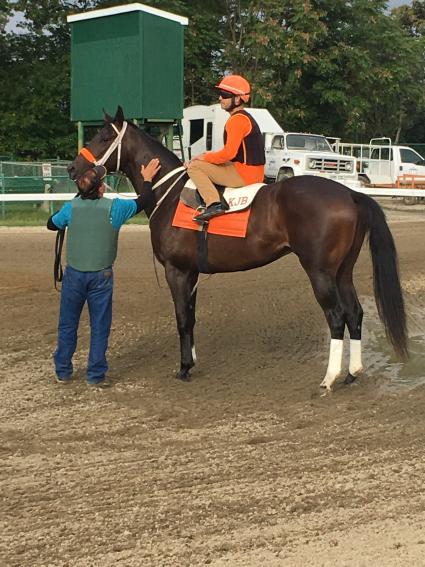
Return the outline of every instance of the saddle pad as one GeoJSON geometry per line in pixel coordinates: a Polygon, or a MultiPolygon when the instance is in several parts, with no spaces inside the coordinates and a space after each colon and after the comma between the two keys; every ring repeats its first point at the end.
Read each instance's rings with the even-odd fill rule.
{"type": "MultiPolygon", "coordinates": [[[[234,213],[228,212],[224,215],[218,216],[211,219],[208,224],[207,233],[212,234],[244,238],[246,235],[248,222],[251,210],[251,207],[243,211],[234,213]]],[[[198,213],[192,208],[179,201],[171,226],[199,231],[202,230],[201,225],[192,218],[198,213]]]]}
{"type": "MultiPolygon", "coordinates": [[[[238,188],[225,187],[223,195],[229,206],[229,210],[226,214],[232,213],[238,211],[244,210],[250,206],[258,190],[266,184],[262,183],[257,183],[238,188]]],[[[199,198],[197,198],[196,186],[191,179],[188,179],[182,191],[181,200],[187,205],[194,208],[197,208],[199,204],[199,198]]]]}

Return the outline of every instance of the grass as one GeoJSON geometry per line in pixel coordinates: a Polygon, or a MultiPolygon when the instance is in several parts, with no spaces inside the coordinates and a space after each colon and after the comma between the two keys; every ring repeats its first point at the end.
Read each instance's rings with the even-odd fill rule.
{"type": "MultiPolygon", "coordinates": [[[[0,203],[0,226],[45,226],[50,215],[58,211],[64,203],[61,202],[49,202],[46,211],[42,204],[26,203],[0,203]]],[[[134,224],[139,225],[144,224],[148,224],[148,219],[143,212],[129,220],[129,224],[134,224]]]]}
{"type": "Polygon", "coordinates": [[[51,213],[59,209],[62,203],[51,203],[55,207],[50,210],[50,206],[47,211],[42,206],[31,203],[2,203],[0,206],[0,226],[44,226],[51,213]]]}

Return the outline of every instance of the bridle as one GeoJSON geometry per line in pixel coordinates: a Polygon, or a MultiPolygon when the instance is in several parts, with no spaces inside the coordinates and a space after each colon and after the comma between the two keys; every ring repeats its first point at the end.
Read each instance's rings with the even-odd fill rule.
{"type": "MultiPolygon", "coordinates": [[[[97,159],[88,148],[84,147],[80,150],[79,154],[95,166],[104,164],[117,148],[117,162],[116,171],[119,171],[120,165],[122,140],[127,129],[128,123],[124,121],[121,130],[118,130],[114,124],[110,124],[117,134],[117,136],[101,158],[97,159]]],[[[158,201],[149,219],[150,220],[165,198],[177,183],[186,173],[186,166],[180,166],[167,174],[156,183],[153,185],[152,190],[155,190],[165,182],[178,173],[181,173],[167,189],[162,197],[158,201]]]]}
{"type": "Polygon", "coordinates": [[[121,153],[121,149],[122,141],[128,125],[128,123],[124,120],[121,130],[118,130],[116,126],[111,123],[111,127],[115,130],[117,136],[101,158],[96,158],[93,154],[88,148],[84,147],[80,150],[79,154],[83,156],[84,158],[95,166],[104,164],[117,148],[117,160],[116,171],[119,171],[120,167],[121,153]]]}

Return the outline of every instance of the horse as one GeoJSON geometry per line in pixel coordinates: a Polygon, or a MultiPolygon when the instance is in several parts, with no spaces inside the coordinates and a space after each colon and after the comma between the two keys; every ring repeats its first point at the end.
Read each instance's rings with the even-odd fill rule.
{"type": "MultiPolygon", "coordinates": [[[[291,253],[295,254],[309,279],[316,299],[323,311],[330,331],[329,360],[325,376],[320,385],[329,390],[343,373],[342,364],[344,331],[347,326],[350,338],[350,358],[345,383],[350,384],[363,371],[361,345],[363,311],[353,283],[353,269],[366,236],[368,234],[373,270],[374,294],[379,315],[389,340],[399,358],[405,360],[408,356],[406,318],[400,282],[396,248],[383,211],[372,198],[331,180],[314,176],[303,175],[263,186],[254,198],[245,239],[209,234],[207,244],[209,273],[245,271],[263,266],[291,253]]],[[[104,124],[90,142],[81,151],[67,169],[74,180],[95,164],[103,163],[109,172],[120,171],[130,179],[137,193],[145,196],[148,203],[145,209],[149,221],[154,255],[163,266],[173,300],[180,343],[180,368],[176,375],[179,380],[188,381],[196,360],[194,336],[196,298],[199,273],[198,232],[172,226],[172,221],[187,175],[180,159],[163,145],[132,123],[125,121],[123,109],[119,106],[113,118],[104,112],[104,124]],[[144,187],[140,171],[141,164],[147,164],[152,157],[159,157],[162,166],[155,178],[153,189],[144,187]]]]}

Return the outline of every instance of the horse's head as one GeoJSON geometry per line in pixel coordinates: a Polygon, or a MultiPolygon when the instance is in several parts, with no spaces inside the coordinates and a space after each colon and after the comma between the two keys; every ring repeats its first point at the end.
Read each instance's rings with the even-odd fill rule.
{"type": "Polygon", "coordinates": [[[100,164],[105,166],[108,171],[118,171],[122,163],[124,151],[121,147],[121,138],[123,133],[123,127],[126,128],[127,124],[124,120],[124,116],[122,108],[119,105],[114,118],[104,112],[104,125],[95,136],[80,152],[68,168],[69,176],[74,180],[91,168],[100,164]]]}

